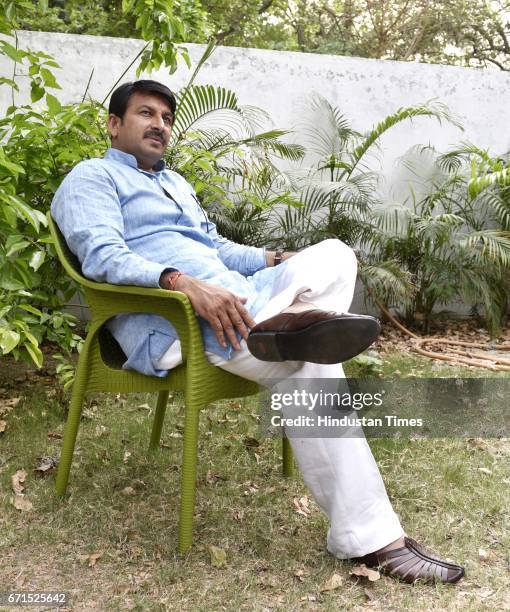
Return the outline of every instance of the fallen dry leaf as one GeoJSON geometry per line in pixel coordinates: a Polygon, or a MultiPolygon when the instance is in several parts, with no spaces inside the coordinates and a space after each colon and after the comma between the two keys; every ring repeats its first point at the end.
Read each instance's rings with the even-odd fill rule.
{"type": "Polygon", "coordinates": [[[58,464],[58,460],[50,456],[44,456],[42,457],[38,457],[38,464],[34,471],[37,475],[44,476],[50,474],[57,468],[58,464]]]}
{"type": "Polygon", "coordinates": [[[17,470],[11,477],[11,484],[13,492],[17,495],[22,495],[24,490],[24,484],[27,474],[24,470],[17,470]]]}
{"type": "Polygon", "coordinates": [[[21,400],[21,397],[14,398],[0,399],[0,416],[3,416],[7,414],[14,408],[18,405],[21,400]]]}
{"type": "Polygon", "coordinates": [[[349,572],[351,576],[352,575],[360,577],[366,577],[369,581],[373,582],[379,580],[381,576],[379,572],[375,570],[369,568],[364,564],[355,567],[349,572]]]}
{"type": "Polygon", "coordinates": [[[238,418],[236,417],[230,417],[225,413],[222,418],[217,421],[219,424],[230,423],[236,423],[238,422],[238,418]]]}
{"type": "Polygon", "coordinates": [[[235,510],[233,513],[233,518],[236,520],[243,520],[245,511],[243,510],[235,510]]]}
{"type": "Polygon", "coordinates": [[[294,578],[295,578],[300,582],[304,582],[304,578],[305,572],[303,569],[299,569],[294,572],[294,578]]]}
{"type": "Polygon", "coordinates": [[[225,550],[219,547],[212,545],[208,545],[208,549],[210,556],[210,561],[212,566],[219,568],[226,566],[226,554],[225,550]]]}
{"type": "Polygon", "coordinates": [[[366,587],[363,590],[366,597],[369,602],[374,603],[377,601],[376,597],[372,591],[366,587]]]}
{"type": "Polygon", "coordinates": [[[23,495],[16,495],[13,499],[13,504],[15,508],[21,511],[29,511],[33,509],[33,504],[23,495]]]}
{"type": "Polygon", "coordinates": [[[254,483],[249,482],[244,484],[248,487],[247,488],[244,492],[244,495],[248,495],[250,493],[255,493],[259,490],[259,486],[258,485],[254,483]]]}
{"type": "Polygon", "coordinates": [[[96,425],[95,432],[96,437],[100,437],[106,434],[107,434],[107,428],[103,425],[96,425]]]}
{"type": "Polygon", "coordinates": [[[296,513],[297,513],[306,517],[311,514],[311,510],[309,506],[309,500],[308,496],[304,496],[300,497],[293,497],[293,504],[296,509],[296,513]]]}
{"type": "Polygon", "coordinates": [[[474,448],[479,449],[486,449],[487,445],[484,439],[480,438],[468,438],[467,443],[474,448]]]}
{"type": "Polygon", "coordinates": [[[103,556],[104,552],[105,551],[98,551],[96,552],[91,554],[87,557],[88,561],[88,567],[90,567],[91,568],[95,566],[98,560],[99,559],[103,556]]]}
{"type": "Polygon", "coordinates": [[[126,464],[131,456],[131,452],[125,450],[123,458],[123,463],[125,463],[126,464]]]}
{"type": "Polygon", "coordinates": [[[478,553],[479,557],[483,560],[488,559],[489,555],[488,551],[482,548],[479,548],[478,553]]]}
{"type": "Polygon", "coordinates": [[[123,489],[122,488],[121,494],[125,496],[132,496],[136,495],[136,492],[134,488],[130,486],[128,486],[123,489]]]}
{"type": "Polygon", "coordinates": [[[51,432],[51,431],[47,433],[47,437],[51,439],[55,439],[59,440],[63,438],[63,436],[61,433],[55,432],[51,432]]]}
{"type": "Polygon", "coordinates": [[[205,480],[207,484],[213,484],[217,482],[219,480],[224,480],[224,479],[210,469],[208,471],[207,469],[205,480]]]}
{"type": "Polygon", "coordinates": [[[0,420],[0,433],[2,433],[6,430],[7,426],[7,422],[4,420],[0,420]]]}
{"type": "Polygon", "coordinates": [[[477,470],[483,473],[488,475],[492,475],[492,471],[490,469],[483,467],[481,467],[477,470]]]}
{"type": "Polygon", "coordinates": [[[338,588],[343,584],[344,580],[341,575],[337,573],[333,573],[328,580],[327,579],[320,588],[320,592],[332,591],[338,588]]]}
{"type": "Polygon", "coordinates": [[[248,449],[252,448],[256,448],[260,446],[260,442],[256,439],[252,437],[244,437],[243,442],[244,446],[248,449]]]}

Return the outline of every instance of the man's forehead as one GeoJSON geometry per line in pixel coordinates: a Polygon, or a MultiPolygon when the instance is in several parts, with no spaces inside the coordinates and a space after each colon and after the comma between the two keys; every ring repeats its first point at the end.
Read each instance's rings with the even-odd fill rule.
{"type": "Polygon", "coordinates": [[[167,100],[162,96],[156,93],[146,92],[135,92],[129,97],[127,108],[138,108],[142,106],[154,107],[172,113],[172,110],[167,100]]]}

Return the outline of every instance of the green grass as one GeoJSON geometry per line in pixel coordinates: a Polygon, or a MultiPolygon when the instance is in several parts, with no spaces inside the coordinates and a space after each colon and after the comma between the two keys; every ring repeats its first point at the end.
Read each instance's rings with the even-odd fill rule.
{"type": "MultiPolygon", "coordinates": [[[[33,471],[41,455],[59,456],[61,441],[47,435],[63,433],[65,406],[36,378],[4,390],[4,396],[24,395],[21,403],[4,418],[8,425],[0,440],[0,590],[64,590],[70,592],[73,610],[320,610],[509,610],[510,443],[506,440],[370,440],[371,445],[386,482],[388,492],[407,532],[434,550],[466,565],[467,576],[458,586],[407,586],[385,577],[371,584],[350,577],[351,564],[334,559],[325,550],[327,521],[315,504],[308,518],[296,513],[292,498],[308,494],[300,478],[284,479],[281,475],[279,440],[259,439],[259,447],[250,439],[257,436],[256,399],[219,403],[202,411],[194,547],[184,558],[176,555],[181,438],[184,411],[181,397],[175,396],[168,410],[161,451],[149,456],[147,449],[154,399],[143,395],[118,398],[98,395],[88,403],[80,429],[68,496],[63,502],[53,494],[54,475],[40,478],[33,471]],[[26,493],[34,508],[29,512],[20,512],[11,505],[11,477],[18,468],[27,470],[26,493]],[[320,587],[335,571],[345,578],[341,588],[321,594],[320,587]],[[226,566],[212,567],[208,546],[218,546],[226,551],[226,566]],[[89,567],[90,554],[101,553],[94,567],[89,567]]],[[[448,365],[438,368],[425,359],[385,355],[385,371],[399,369],[403,377],[419,370],[421,376],[452,376],[448,365]]]]}

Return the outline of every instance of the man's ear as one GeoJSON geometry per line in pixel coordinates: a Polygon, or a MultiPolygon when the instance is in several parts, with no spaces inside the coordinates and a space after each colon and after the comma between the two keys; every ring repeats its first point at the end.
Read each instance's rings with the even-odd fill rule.
{"type": "Polygon", "coordinates": [[[119,126],[122,122],[121,118],[111,113],[108,117],[108,121],[107,123],[108,129],[112,138],[112,139],[116,137],[118,133],[119,126]]]}

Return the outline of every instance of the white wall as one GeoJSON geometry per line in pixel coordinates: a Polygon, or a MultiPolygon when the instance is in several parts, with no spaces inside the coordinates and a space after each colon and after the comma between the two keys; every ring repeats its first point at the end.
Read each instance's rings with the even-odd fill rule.
{"type": "MultiPolygon", "coordinates": [[[[429,119],[418,119],[400,126],[385,137],[384,146],[386,160],[395,159],[413,144],[430,142],[443,149],[465,138],[498,154],[510,149],[510,106],[509,102],[510,74],[494,70],[479,70],[437,65],[373,60],[336,56],[225,47],[218,47],[199,75],[198,82],[217,84],[233,89],[238,95],[241,103],[259,106],[268,111],[277,127],[294,128],[302,116],[301,102],[313,91],[321,93],[332,103],[340,107],[358,130],[365,130],[399,107],[423,102],[434,98],[446,104],[461,120],[465,127],[465,133],[450,125],[441,126],[429,119]]],[[[94,70],[89,93],[101,100],[144,44],[139,40],[36,32],[20,32],[20,46],[45,51],[54,56],[62,67],[57,76],[64,89],[57,95],[65,102],[81,100],[90,72],[94,70]]],[[[151,75],[176,89],[185,83],[190,73],[184,62],[176,74],[170,76],[163,71],[151,75]]],[[[9,101],[9,90],[3,85],[0,89],[0,110],[4,110],[9,101]]],[[[192,62],[199,58],[204,48],[200,45],[189,45],[192,62]]],[[[4,59],[0,63],[0,74],[7,76],[12,73],[12,64],[4,59]]],[[[125,80],[135,78],[134,68],[127,73],[125,80]]]]}

